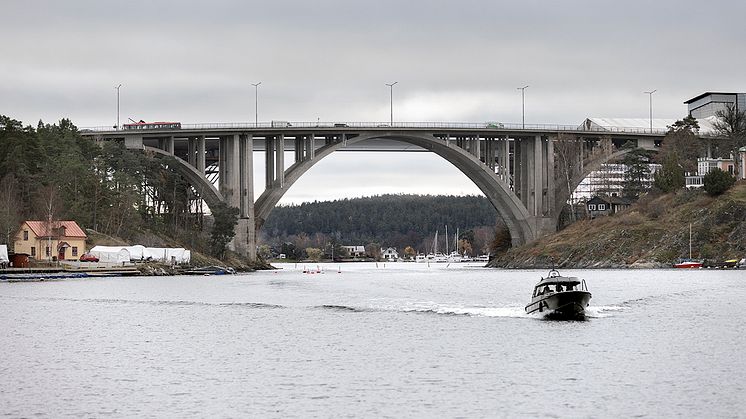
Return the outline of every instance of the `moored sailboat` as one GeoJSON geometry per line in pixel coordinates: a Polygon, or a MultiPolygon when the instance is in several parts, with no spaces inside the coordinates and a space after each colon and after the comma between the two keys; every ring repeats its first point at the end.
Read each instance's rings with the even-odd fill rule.
{"type": "Polygon", "coordinates": [[[702,268],[702,261],[692,259],[692,226],[690,222],[689,227],[689,258],[681,258],[678,262],[673,265],[674,268],[682,268],[687,269],[702,268]]]}

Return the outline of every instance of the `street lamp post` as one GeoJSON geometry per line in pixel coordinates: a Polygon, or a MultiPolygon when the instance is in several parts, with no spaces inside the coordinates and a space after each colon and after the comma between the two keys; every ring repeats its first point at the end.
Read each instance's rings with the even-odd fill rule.
{"type": "Polygon", "coordinates": [[[386,85],[390,87],[390,124],[393,128],[393,86],[397,84],[399,82],[394,82],[392,83],[386,83],[386,85]]]}
{"type": "Polygon", "coordinates": [[[525,89],[529,87],[529,85],[527,85],[522,87],[518,87],[517,90],[521,90],[522,94],[522,129],[525,129],[525,89]]]}
{"type": "Polygon", "coordinates": [[[651,134],[653,132],[652,127],[653,114],[652,107],[652,94],[656,92],[658,90],[657,89],[647,92],[642,92],[649,95],[649,116],[650,126],[650,130],[651,134]]]}
{"type": "Polygon", "coordinates": [[[120,128],[120,89],[122,85],[121,82],[119,85],[114,88],[117,90],[117,122],[115,127],[118,131],[120,128]]]}
{"type": "Polygon", "coordinates": [[[256,87],[255,88],[255,127],[258,127],[258,86],[262,83],[260,82],[257,83],[252,83],[252,86],[256,87]]]}

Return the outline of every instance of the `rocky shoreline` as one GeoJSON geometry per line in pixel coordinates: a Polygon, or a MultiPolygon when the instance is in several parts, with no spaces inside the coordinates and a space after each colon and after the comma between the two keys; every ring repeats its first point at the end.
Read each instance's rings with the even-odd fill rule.
{"type": "Polygon", "coordinates": [[[705,266],[722,267],[725,260],[741,260],[746,257],[746,182],[741,181],[723,195],[716,198],[710,197],[700,190],[683,190],[669,194],[650,194],[642,198],[630,208],[618,214],[579,221],[558,232],[522,246],[511,249],[497,256],[489,263],[490,267],[523,269],[538,268],[605,269],[670,269],[678,259],[689,255],[690,232],[691,225],[692,258],[705,260],[705,266]]]}

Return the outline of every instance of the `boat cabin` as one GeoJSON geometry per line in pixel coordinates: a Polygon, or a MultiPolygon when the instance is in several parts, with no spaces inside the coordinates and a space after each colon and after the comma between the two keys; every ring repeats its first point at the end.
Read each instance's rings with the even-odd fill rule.
{"type": "Polygon", "coordinates": [[[535,287],[532,297],[556,293],[557,292],[571,291],[584,290],[585,287],[577,277],[565,277],[557,276],[551,277],[542,279],[535,287]]]}

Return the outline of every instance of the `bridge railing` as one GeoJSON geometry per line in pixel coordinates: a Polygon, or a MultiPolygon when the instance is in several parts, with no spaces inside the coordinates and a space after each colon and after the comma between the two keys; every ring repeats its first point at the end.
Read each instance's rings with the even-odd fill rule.
{"type": "MultiPolygon", "coordinates": [[[[392,124],[388,122],[296,122],[275,121],[254,123],[245,122],[231,123],[209,123],[181,124],[181,130],[227,130],[236,129],[259,130],[271,129],[273,130],[298,128],[303,129],[315,128],[324,129],[342,129],[346,128],[367,129],[424,129],[431,130],[438,129],[487,130],[521,132],[545,131],[568,132],[576,132],[650,134],[664,135],[668,130],[636,127],[617,127],[611,126],[587,128],[576,125],[504,123],[498,122],[471,123],[457,122],[396,122],[392,124]]],[[[116,130],[109,126],[96,126],[92,127],[81,127],[79,131],[88,132],[130,132],[126,130],[116,130]]],[[[161,129],[152,131],[165,131],[161,129]]]]}

